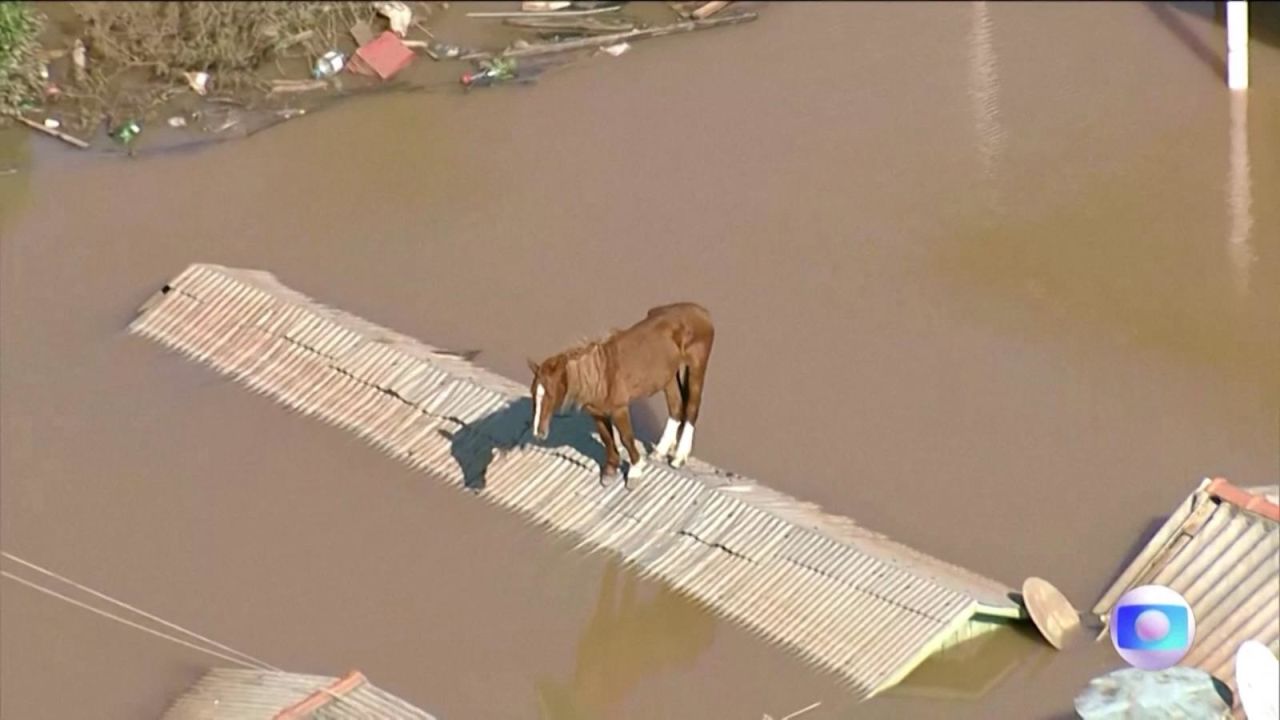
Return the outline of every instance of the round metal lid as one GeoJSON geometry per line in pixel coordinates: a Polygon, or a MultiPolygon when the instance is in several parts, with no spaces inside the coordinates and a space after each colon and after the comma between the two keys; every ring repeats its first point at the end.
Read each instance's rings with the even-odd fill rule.
{"type": "Polygon", "coordinates": [[[1022,588],[1023,602],[1029,613],[1033,622],[1044,638],[1055,648],[1061,650],[1070,638],[1080,627],[1080,615],[1063,594],[1047,581],[1037,577],[1031,577],[1024,581],[1022,588]]]}

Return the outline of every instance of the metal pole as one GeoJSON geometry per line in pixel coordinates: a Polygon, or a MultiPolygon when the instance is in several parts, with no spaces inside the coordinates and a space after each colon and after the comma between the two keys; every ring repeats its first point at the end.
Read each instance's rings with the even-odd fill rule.
{"type": "Polygon", "coordinates": [[[1233,90],[1247,89],[1249,82],[1248,37],[1248,3],[1244,0],[1226,0],[1227,53],[1227,78],[1229,88],[1233,90]]]}

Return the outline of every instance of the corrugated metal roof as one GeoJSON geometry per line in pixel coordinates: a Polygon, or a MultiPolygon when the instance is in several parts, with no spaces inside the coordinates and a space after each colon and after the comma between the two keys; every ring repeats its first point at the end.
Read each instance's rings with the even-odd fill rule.
{"type": "Polygon", "coordinates": [[[163,716],[163,720],[301,720],[306,717],[320,720],[436,720],[430,714],[373,685],[357,670],[341,678],[272,671],[219,668],[206,673],[195,685],[174,702],[163,716]]]}
{"type": "Polygon", "coordinates": [[[1280,505],[1280,485],[1269,485],[1265,486],[1257,486],[1244,489],[1251,494],[1265,498],[1269,502],[1274,505],[1280,505]]]}
{"type": "Polygon", "coordinates": [[[1205,481],[1181,504],[1092,609],[1106,623],[1113,606],[1128,589],[1147,584],[1167,585],[1183,595],[1192,609],[1196,623],[1196,637],[1183,663],[1209,672],[1235,690],[1234,653],[1245,640],[1254,639],[1270,647],[1273,653],[1280,652],[1280,508],[1261,494],[1245,491],[1220,478],[1205,481]]]}
{"type": "Polygon", "coordinates": [[[893,684],[934,651],[987,625],[973,622],[987,616],[1026,617],[1007,586],[913,550],[814,506],[692,458],[684,469],[652,464],[638,487],[599,487],[597,461],[585,454],[598,449],[587,422],[562,446],[528,444],[527,388],[448,353],[312,301],[264,273],[196,263],[145,304],[129,329],[207,364],[294,409],[354,431],[389,454],[457,485],[485,483],[481,497],[521,513],[552,531],[574,535],[583,547],[616,551],[643,574],[654,576],[846,680],[859,695],[870,696],[893,684]]]}

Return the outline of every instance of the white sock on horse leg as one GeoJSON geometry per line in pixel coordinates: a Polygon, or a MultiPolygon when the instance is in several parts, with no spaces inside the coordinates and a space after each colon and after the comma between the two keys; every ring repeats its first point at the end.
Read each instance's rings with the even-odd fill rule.
{"type": "Polygon", "coordinates": [[[647,460],[642,454],[639,461],[631,465],[627,475],[631,478],[638,478],[643,475],[647,467],[647,460]]]}
{"type": "Polygon", "coordinates": [[[655,454],[661,456],[665,456],[671,453],[676,444],[680,425],[679,421],[669,417],[667,421],[662,435],[655,449],[655,454]]]}
{"type": "Polygon", "coordinates": [[[685,425],[684,429],[680,437],[678,447],[675,454],[674,463],[678,465],[687,461],[692,449],[694,437],[694,425],[690,423],[685,425]]]}

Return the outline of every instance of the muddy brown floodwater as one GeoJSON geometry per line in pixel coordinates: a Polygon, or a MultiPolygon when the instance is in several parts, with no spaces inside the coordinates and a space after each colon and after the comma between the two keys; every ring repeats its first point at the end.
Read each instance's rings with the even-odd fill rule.
{"type": "MultiPolygon", "coordinates": [[[[194,260],[265,269],[301,292],[437,345],[483,349],[483,364],[523,380],[525,361],[674,299],[702,301],[719,323],[696,454],[1014,586],[1031,574],[1050,578],[1079,608],[1089,608],[1141,535],[1207,474],[1254,486],[1280,476],[1277,261],[1280,235],[1280,48],[1253,42],[1253,88],[1233,101],[1216,69],[1224,39],[1208,5],[952,3],[772,4],[755,24],[637,44],[630,54],[576,64],[529,88],[372,98],[208,150],[129,161],[72,154],[48,139],[11,131],[1,142],[21,172],[0,176],[2,548],[286,669],[337,675],[351,668],[443,718],[775,718],[818,701],[808,718],[1059,718],[1091,675],[1119,664],[1105,643],[1057,654],[1032,636],[1009,631],[930,663],[895,691],[861,705],[800,661],[598,556],[585,556],[487,503],[404,468],[350,434],[304,418],[124,331],[140,301],[194,260]]],[[[154,717],[214,660],[3,580],[2,715],[7,720],[154,717]]]]}

